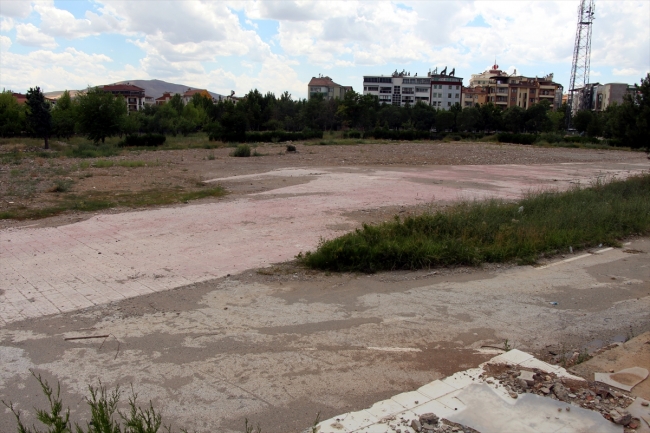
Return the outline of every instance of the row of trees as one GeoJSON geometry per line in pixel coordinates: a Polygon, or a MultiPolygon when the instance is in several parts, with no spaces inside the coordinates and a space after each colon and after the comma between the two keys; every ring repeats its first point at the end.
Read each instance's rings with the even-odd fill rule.
{"type": "MultiPolygon", "coordinates": [[[[197,93],[187,105],[178,94],[167,103],[161,106],[145,106],[142,111],[128,113],[123,99],[93,87],[71,99],[67,90],[59,99],[55,107],[51,109],[37,86],[28,92],[26,105],[21,107],[7,91],[0,94],[0,135],[9,136],[27,133],[44,138],[51,136],[69,137],[75,134],[82,134],[97,143],[111,136],[136,133],[187,134],[202,130],[213,136],[237,136],[249,131],[284,131],[357,129],[364,130],[383,128],[392,130],[483,131],[505,131],[517,133],[563,132],[565,127],[564,109],[554,111],[546,101],[527,108],[513,107],[503,110],[492,104],[462,108],[457,104],[446,112],[420,102],[404,107],[382,104],[374,96],[348,92],[343,99],[328,100],[321,97],[314,97],[307,100],[294,100],[287,91],[277,98],[273,93],[262,94],[257,90],[252,90],[236,104],[229,101],[215,102],[197,93]]],[[[580,132],[595,136],[603,136],[620,140],[622,146],[644,147],[648,141],[650,101],[650,74],[642,80],[634,96],[627,96],[622,105],[612,105],[603,113],[578,112],[572,122],[580,132]]]]}

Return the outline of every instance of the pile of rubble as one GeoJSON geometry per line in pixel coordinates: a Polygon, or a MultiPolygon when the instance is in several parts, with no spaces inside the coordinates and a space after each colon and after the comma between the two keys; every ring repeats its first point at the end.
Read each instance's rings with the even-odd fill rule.
{"type": "Polygon", "coordinates": [[[410,431],[405,427],[409,427],[419,433],[481,433],[474,429],[460,424],[454,423],[446,419],[441,419],[433,413],[427,413],[419,416],[419,419],[410,420],[405,418],[387,417],[383,421],[388,424],[389,428],[396,433],[400,433],[410,431]]]}
{"type": "Polygon", "coordinates": [[[517,398],[519,394],[532,393],[568,403],[565,410],[570,411],[573,405],[600,412],[605,418],[619,425],[625,426],[628,432],[639,427],[640,421],[632,416],[626,409],[635,399],[628,393],[593,382],[575,380],[559,377],[553,373],[547,373],[537,369],[527,370],[505,365],[487,365],[482,378],[487,384],[492,384],[496,387],[503,387],[512,398],[517,398]]]}

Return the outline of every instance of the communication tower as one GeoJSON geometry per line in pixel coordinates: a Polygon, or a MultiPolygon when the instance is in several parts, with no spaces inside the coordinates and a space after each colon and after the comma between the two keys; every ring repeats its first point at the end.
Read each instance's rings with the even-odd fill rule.
{"type": "Polygon", "coordinates": [[[590,61],[592,26],[594,18],[595,9],[594,0],[581,0],[578,10],[578,21],[574,49],[569,91],[566,116],[567,127],[571,126],[571,117],[574,104],[577,110],[582,109],[586,104],[585,98],[580,95],[578,89],[583,89],[589,81],[590,61]]]}

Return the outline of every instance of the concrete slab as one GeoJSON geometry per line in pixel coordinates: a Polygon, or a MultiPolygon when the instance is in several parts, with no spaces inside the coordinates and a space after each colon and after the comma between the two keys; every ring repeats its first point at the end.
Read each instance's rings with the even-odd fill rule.
{"type": "Polygon", "coordinates": [[[578,183],[586,183],[603,176],[626,177],[647,169],[647,164],[631,163],[590,163],[583,164],[420,167],[411,169],[344,171],[340,169],[286,169],[248,176],[253,179],[265,176],[305,176],[310,182],[250,195],[245,198],[212,203],[115,214],[98,215],[85,221],[63,226],[43,228],[11,228],[0,231],[2,242],[0,260],[3,264],[3,277],[0,281],[0,325],[20,320],[69,311],[166,290],[292,259],[298,252],[313,249],[321,238],[329,238],[341,233],[331,227],[356,223],[343,215],[347,212],[390,205],[410,205],[429,202],[449,202],[461,199],[514,198],[530,190],[547,188],[564,189],[578,183]],[[319,176],[309,176],[317,171],[319,176]]]}
{"type": "Polygon", "coordinates": [[[599,413],[574,406],[570,406],[570,411],[566,411],[567,404],[548,398],[541,397],[534,394],[524,394],[510,403],[500,397],[487,385],[474,384],[460,391],[458,398],[466,403],[467,409],[450,415],[449,420],[466,425],[484,433],[520,432],[551,433],[562,431],[574,433],[614,433],[623,431],[623,426],[618,426],[603,418],[599,413]]]}
{"type": "Polygon", "coordinates": [[[648,370],[640,367],[632,367],[624,369],[611,373],[595,373],[595,377],[594,380],[626,391],[630,391],[637,385],[645,380],[648,376],[648,370]]]}

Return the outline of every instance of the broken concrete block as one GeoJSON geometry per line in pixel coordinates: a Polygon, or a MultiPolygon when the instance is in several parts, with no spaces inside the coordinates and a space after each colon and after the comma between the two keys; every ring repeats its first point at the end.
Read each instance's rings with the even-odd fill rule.
{"type": "Polygon", "coordinates": [[[649,374],[647,369],[639,367],[631,367],[633,368],[628,368],[612,373],[594,373],[595,381],[603,383],[627,391],[631,391],[632,388],[647,378],[649,374]]]}

